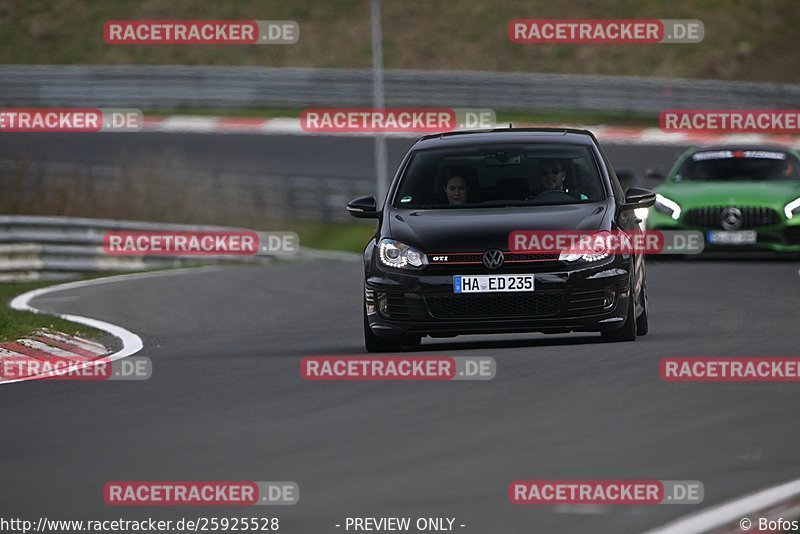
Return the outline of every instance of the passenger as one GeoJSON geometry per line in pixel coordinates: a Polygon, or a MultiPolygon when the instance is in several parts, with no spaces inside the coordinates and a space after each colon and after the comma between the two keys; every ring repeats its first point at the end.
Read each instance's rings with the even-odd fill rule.
{"type": "Polygon", "coordinates": [[[444,190],[450,205],[458,205],[466,203],[469,191],[466,179],[455,172],[453,175],[449,177],[444,187],[444,190]]]}
{"type": "Polygon", "coordinates": [[[784,170],[783,168],[782,178],[787,179],[797,179],[797,168],[793,161],[788,158],[785,163],[784,170]]]}

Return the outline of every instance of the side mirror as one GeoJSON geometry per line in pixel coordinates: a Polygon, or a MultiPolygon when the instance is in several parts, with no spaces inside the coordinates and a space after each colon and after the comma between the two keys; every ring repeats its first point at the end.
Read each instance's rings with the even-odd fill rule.
{"type": "Polygon", "coordinates": [[[645,177],[649,179],[658,180],[664,180],[667,173],[665,169],[662,165],[656,165],[646,169],[645,173],[645,177]]]}
{"type": "Polygon", "coordinates": [[[375,198],[371,196],[366,197],[361,197],[350,201],[347,205],[347,211],[353,217],[366,219],[373,218],[377,219],[379,217],[379,213],[377,209],[375,198]]]}
{"type": "Polygon", "coordinates": [[[626,190],[625,202],[621,207],[628,209],[648,208],[654,204],[656,199],[656,194],[648,189],[638,188],[630,188],[626,190]]]}

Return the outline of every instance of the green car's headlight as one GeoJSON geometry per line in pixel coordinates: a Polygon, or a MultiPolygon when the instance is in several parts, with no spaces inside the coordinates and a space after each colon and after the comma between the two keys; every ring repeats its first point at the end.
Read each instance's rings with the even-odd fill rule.
{"type": "Polygon", "coordinates": [[[678,220],[681,213],[681,208],[678,203],[660,194],[656,194],[656,201],[653,207],[656,211],[670,216],[674,220],[678,220]]]}
{"type": "Polygon", "coordinates": [[[791,219],[794,215],[800,216],[800,197],[787,204],[784,209],[785,214],[787,219],[791,219]]]}
{"type": "Polygon", "coordinates": [[[428,264],[427,258],[425,254],[407,245],[391,239],[382,239],[379,244],[379,257],[382,264],[389,267],[398,268],[421,268],[428,264]]]}

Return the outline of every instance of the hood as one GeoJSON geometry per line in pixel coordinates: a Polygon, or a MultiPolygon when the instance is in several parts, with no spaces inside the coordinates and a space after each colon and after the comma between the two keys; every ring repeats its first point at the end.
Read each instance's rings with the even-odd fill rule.
{"type": "Polygon", "coordinates": [[[483,208],[470,209],[466,208],[426,210],[411,210],[393,209],[388,220],[391,238],[426,252],[471,252],[494,248],[507,249],[508,234],[517,230],[599,230],[608,213],[608,206],[605,202],[554,206],[483,208]]]}
{"type": "Polygon", "coordinates": [[[683,182],[663,184],[654,190],[678,203],[683,209],[696,207],[737,205],[742,206],[758,206],[771,207],[781,212],[786,204],[800,196],[800,181],[772,181],[766,182],[733,181],[729,182],[683,182]]]}

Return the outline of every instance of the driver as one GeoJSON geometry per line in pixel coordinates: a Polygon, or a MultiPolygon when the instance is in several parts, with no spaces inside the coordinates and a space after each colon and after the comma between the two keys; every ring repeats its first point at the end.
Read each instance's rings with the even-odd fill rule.
{"type": "Polygon", "coordinates": [[[560,160],[556,159],[546,159],[539,162],[538,172],[542,190],[540,194],[549,191],[564,191],[565,173],[564,166],[560,160]]]}

